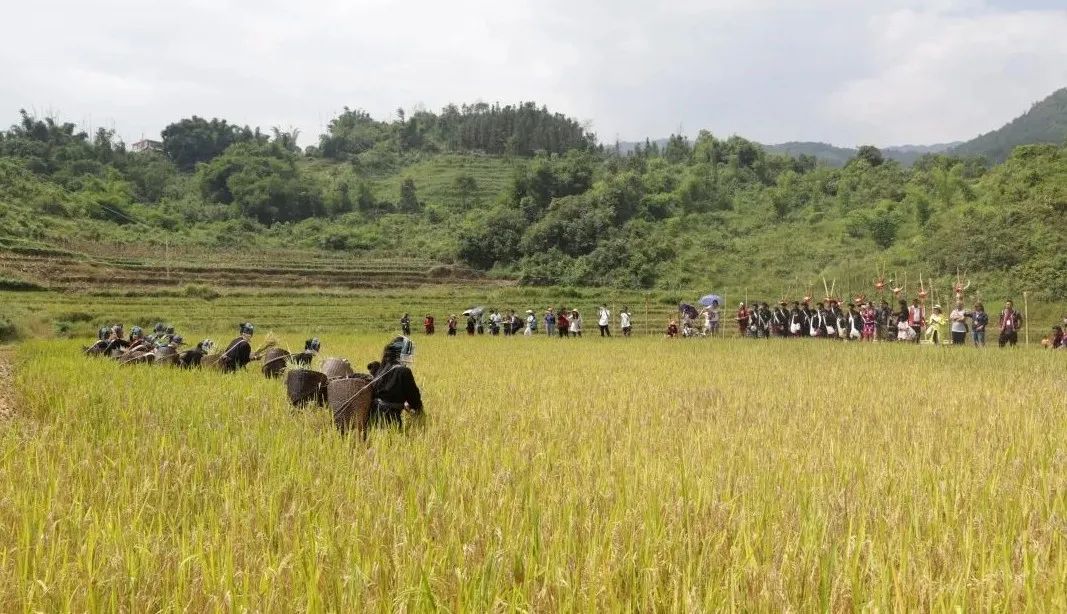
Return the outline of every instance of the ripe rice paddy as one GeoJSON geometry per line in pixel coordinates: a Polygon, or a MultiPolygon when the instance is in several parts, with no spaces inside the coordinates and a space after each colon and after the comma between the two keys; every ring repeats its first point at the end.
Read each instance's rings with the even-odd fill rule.
{"type": "MultiPolygon", "coordinates": [[[[233,376],[118,365],[81,357],[74,341],[29,341],[17,348],[17,414],[0,424],[0,611],[124,610],[129,611],[498,611],[903,610],[1061,610],[1067,608],[1067,401],[1062,391],[1063,353],[792,341],[454,338],[417,336],[416,370],[430,417],[424,429],[404,434],[374,432],[368,445],[337,437],[324,410],[292,411],[279,381],[264,380],[255,369],[233,376]]],[[[348,356],[357,368],[378,356],[386,336],[323,335],[324,355],[348,356]]],[[[281,342],[294,347],[303,339],[293,334],[281,342]]]]}

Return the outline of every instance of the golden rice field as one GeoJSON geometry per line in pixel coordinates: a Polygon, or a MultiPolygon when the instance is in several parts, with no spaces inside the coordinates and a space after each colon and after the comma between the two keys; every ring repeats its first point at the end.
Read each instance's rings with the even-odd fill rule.
{"type": "MultiPolygon", "coordinates": [[[[324,411],[290,411],[280,382],[263,380],[256,370],[234,376],[118,365],[80,357],[76,341],[32,341],[17,349],[17,414],[0,425],[0,611],[280,611],[628,611],[1067,610],[1067,401],[1062,387],[1067,359],[1063,353],[780,341],[554,340],[418,337],[415,369],[431,417],[423,430],[406,434],[375,432],[367,446],[337,437],[324,411]]],[[[348,356],[358,366],[376,357],[387,336],[324,337],[325,354],[348,356]]]]}

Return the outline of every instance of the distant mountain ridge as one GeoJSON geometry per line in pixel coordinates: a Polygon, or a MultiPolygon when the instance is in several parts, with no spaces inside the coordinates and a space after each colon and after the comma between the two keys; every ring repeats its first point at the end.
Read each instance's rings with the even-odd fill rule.
{"type": "MultiPolygon", "coordinates": [[[[834,167],[842,167],[857,154],[858,148],[836,146],[828,143],[795,141],[777,144],[759,144],[769,152],[792,156],[809,155],[816,157],[819,162],[834,167]]],[[[882,147],[880,149],[885,157],[899,162],[905,165],[910,165],[924,155],[944,153],[962,144],[959,142],[928,145],[905,145],[882,147]]],[[[661,150],[669,140],[664,138],[639,142],[617,142],[617,150],[620,155],[629,155],[639,146],[654,145],[661,150]]]]}
{"type": "Polygon", "coordinates": [[[1063,88],[1031,106],[1028,111],[997,130],[983,134],[952,149],[953,154],[982,156],[995,163],[1004,162],[1016,146],[1041,143],[1062,144],[1067,140],[1067,88],[1063,88]]]}
{"type": "MultiPolygon", "coordinates": [[[[857,155],[858,148],[840,147],[825,143],[813,142],[789,142],[781,144],[763,145],[768,151],[792,156],[809,155],[816,157],[819,161],[830,166],[841,167],[857,155]]],[[[910,165],[925,154],[945,153],[960,143],[946,143],[931,145],[910,145],[892,146],[879,148],[887,159],[895,160],[905,165],[910,165]]]]}
{"type": "MultiPolygon", "coordinates": [[[[884,157],[908,166],[927,154],[947,154],[984,157],[991,163],[1004,162],[1016,146],[1041,143],[1062,144],[1067,140],[1067,88],[1063,88],[1031,106],[1027,112],[998,129],[981,135],[969,141],[923,145],[903,145],[880,147],[884,157]]],[[[821,142],[794,141],[777,144],[763,144],[764,149],[770,152],[793,156],[808,155],[813,156],[821,163],[834,167],[842,167],[857,154],[857,147],[843,147],[821,142]]],[[[617,150],[622,156],[631,153],[636,147],[654,144],[661,148],[667,143],[667,138],[643,141],[617,143],[617,150]]]]}

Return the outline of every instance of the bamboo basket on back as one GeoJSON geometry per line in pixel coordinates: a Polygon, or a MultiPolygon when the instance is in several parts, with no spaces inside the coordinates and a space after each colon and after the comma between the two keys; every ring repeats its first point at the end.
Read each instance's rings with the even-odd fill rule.
{"type": "Polygon", "coordinates": [[[323,361],[322,367],[322,371],[330,380],[349,377],[355,373],[348,360],[343,358],[328,358],[323,361]]]}
{"type": "Polygon", "coordinates": [[[155,356],[153,364],[163,366],[174,366],[177,361],[178,354],[176,349],[169,346],[156,348],[153,352],[155,356]]]}
{"type": "Polygon", "coordinates": [[[136,350],[135,351],[125,353],[118,357],[118,361],[120,365],[150,364],[155,360],[156,356],[151,352],[136,350]]]}
{"type": "Polygon", "coordinates": [[[295,407],[300,408],[312,403],[322,406],[326,404],[328,378],[323,373],[306,369],[291,369],[286,375],[286,383],[287,395],[291,404],[295,407]]]}
{"type": "Polygon", "coordinates": [[[285,372],[290,354],[287,350],[276,347],[271,347],[263,354],[263,362],[261,370],[265,377],[269,379],[279,378],[285,372]]]}
{"type": "Polygon", "coordinates": [[[369,375],[359,374],[344,378],[330,380],[327,385],[327,398],[332,411],[335,425],[343,435],[354,427],[359,433],[361,438],[365,439],[370,418],[373,399],[372,379],[369,375]]]}

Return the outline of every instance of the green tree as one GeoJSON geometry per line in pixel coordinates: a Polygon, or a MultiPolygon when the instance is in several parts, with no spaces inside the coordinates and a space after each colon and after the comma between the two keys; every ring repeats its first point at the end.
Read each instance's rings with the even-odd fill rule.
{"type": "Polygon", "coordinates": [[[692,151],[688,139],[682,135],[676,135],[672,134],[669,138],[663,152],[663,157],[669,162],[673,164],[688,162],[692,151]]]}
{"type": "Polygon", "coordinates": [[[780,220],[784,219],[791,212],[802,207],[807,201],[808,197],[799,175],[794,171],[790,170],[778,176],[776,185],[768,189],[767,193],[776,216],[780,220]]]}
{"type": "Polygon", "coordinates": [[[578,256],[591,252],[600,240],[610,235],[615,225],[615,212],[610,206],[606,206],[587,195],[574,195],[553,200],[551,208],[547,214],[527,229],[522,240],[522,252],[531,253],[550,250],[554,248],[570,256],[578,256]]]}
{"type": "Polygon", "coordinates": [[[864,161],[872,167],[876,167],[882,165],[885,160],[883,154],[877,147],[869,145],[864,145],[859,147],[856,155],[853,161],[857,160],[864,161]]]}
{"type": "Polygon", "coordinates": [[[186,118],[165,127],[161,134],[164,154],[182,170],[192,170],[197,163],[210,161],[224,152],[227,148],[236,143],[259,139],[248,127],[242,128],[229,124],[226,120],[214,118],[209,121],[194,115],[190,118],[186,118]]]}
{"type": "Polygon", "coordinates": [[[498,264],[507,264],[513,262],[519,255],[519,245],[522,235],[523,220],[520,216],[503,208],[496,208],[487,214],[470,220],[463,226],[458,234],[457,257],[472,266],[483,269],[489,269],[498,264]]]}
{"type": "Polygon", "coordinates": [[[421,210],[421,204],[418,199],[414,180],[410,178],[405,178],[400,187],[400,194],[398,202],[398,211],[406,213],[414,213],[421,210]]]}
{"type": "Polygon", "coordinates": [[[473,198],[478,194],[478,185],[474,176],[468,173],[461,173],[454,178],[452,188],[461,201],[461,207],[465,210],[469,208],[473,198]]]}
{"type": "Polygon", "coordinates": [[[933,210],[927,193],[919,187],[911,184],[907,189],[906,202],[910,203],[913,207],[917,223],[920,228],[924,227],[930,219],[933,210]]]}
{"type": "Polygon", "coordinates": [[[369,151],[379,142],[388,141],[391,129],[388,124],[374,120],[368,113],[362,110],[345,107],[343,112],[337,117],[331,120],[327,128],[327,132],[321,136],[318,151],[325,157],[335,159],[345,159],[369,151]]]}
{"type": "Polygon", "coordinates": [[[254,218],[263,224],[298,220],[322,214],[325,210],[319,186],[307,179],[296,165],[292,155],[277,144],[266,145],[250,142],[234,145],[223,154],[200,167],[198,174],[202,195],[209,201],[237,205],[243,215],[254,218]]]}
{"type": "Polygon", "coordinates": [[[112,221],[119,224],[132,223],[133,219],[126,208],[133,202],[133,190],[129,182],[125,181],[116,169],[109,167],[102,177],[88,177],[80,194],[89,204],[89,212],[90,216],[100,219],[112,221]]]}
{"type": "Polygon", "coordinates": [[[124,173],[133,186],[136,199],[141,202],[148,203],[158,203],[163,197],[167,186],[178,177],[178,168],[164,156],[157,152],[150,151],[129,154],[127,158],[124,173]]]}
{"type": "Polygon", "coordinates": [[[903,220],[897,209],[897,203],[890,201],[882,201],[878,206],[865,210],[856,210],[849,213],[847,220],[847,230],[853,237],[870,237],[882,250],[890,247],[894,242],[903,220]]]}
{"type": "Polygon", "coordinates": [[[287,151],[294,153],[298,153],[301,151],[297,143],[300,133],[299,128],[291,128],[285,132],[276,126],[271,129],[273,136],[273,142],[277,144],[287,151]]]}
{"type": "Polygon", "coordinates": [[[373,190],[369,184],[364,181],[357,186],[356,195],[356,203],[359,210],[365,213],[373,213],[384,208],[376,199],[374,195],[373,190]]]}
{"type": "Polygon", "coordinates": [[[352,193],[351,187],[347,181],[341,180],[334,188],[331,192],[325,199],[325,208],[327,213],[332,216],[337,216],[352,212],[355,208],[355,204],[352,193]]]}
{"type": "Polygon", "coordinates": [[[942,167],[934,168],[930,173],[930,177],[933,193],[943,207],[947,208],[951,207],[958,197],[970,198],[972,193],[968,184],[963,177],[964,165],[956,164],[948,169],[942,167]]]}
{"type": "Polygon", "coordinates": [[[40,119],[20,109],[20,122],[12,126],[6,133],[0,132],[0,156],[8,156],[23,160],[27,169],[40,176],[46,176],[68,189],[75,190],[81,189],[89,176],[102,177],[108,165],[121,161],[125,151],[121,144],[114,141],[112,131],[99,130],[96,139],[91,141],[87,133],[78,130],[74,124],[67,122],[61,123],[51,117],[40,119]]]}

